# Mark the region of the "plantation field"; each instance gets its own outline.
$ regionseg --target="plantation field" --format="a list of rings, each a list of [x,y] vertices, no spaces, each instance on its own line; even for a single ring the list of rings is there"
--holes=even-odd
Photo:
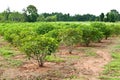
[[[39,22],[35,23],[0,23],[0,80],[120,80],[120,61],[119,63],[120,54],[119,56],[120,50],[120,45],[119,47],[120,41],[120,37],[119,39],[120,31],[120,24],[118,23],[113,23],[91,22],[45,22],[37,23]]]

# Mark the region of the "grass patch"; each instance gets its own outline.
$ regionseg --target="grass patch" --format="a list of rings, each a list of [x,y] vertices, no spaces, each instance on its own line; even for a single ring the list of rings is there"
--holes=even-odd
[[[120,80],[120,78],[116,78],[119,77],[120,77],[120,53],[119,52],[117,53],[112,53],[112,57],[113,59],[110,63],[105,66],[105,71],[104,69],[103,74],[105,76],[100,77],[100,79],[105,80]]]
[[[116,60],[114,60],[108,64],[105,68],[105,71],[103,73],[104,75],[113,76],[113,77],[116,76],[120,76],[120,61]]]
[[[0,62],[0,67],[7,68],[12,68],[21,66],[23,63],[21,60],[14,60],[9,58],[5,60]]]
[[[120,80],[120,45],[115,46],[112,50],[112,54],[111,55],[113,59],[110,63],[105,66],[105,70],[103,72],[103,76],[100,77],[101,80]]]
[[[49,62],[64,62],[64,60],[62,58],[52,55],[48,56],[47,56],[45,60]]]
[[[22,61],[18,60],[8,60],[9,65],[14,66],[12,67],[17,67],[22,65]]]
[[[89,49],[85,49],[84,52],[86,55],[87,56],[97,56],[97,55],[93,50],[88,48]]]
[[[86,51],[86,56],[96,56],[98,55],[94,52],[91,51],[87,52]]]
[[[72,75],[68,78],[64,79],[65,80],[78,80],[76,75]],[[80,79],[79,78],[79,80],[80,80]]]
[[[5,58],[10,58],[11,57],[16,55],[12,52],[14,51],[8,50],[10,49],[0,48],[0,55],[4,57]]]
[[[116,48],[120,48],[120,45],[116,46],[114,47]]]
[[[116,52],[120,52],[120,45],[117,46],[116,45],[112,51],[113,53]]]
[[[86,47],[84,48],[80,48],[79,51],[83,53],[87,56],[97,56],[96,52],[93,50],[93,48],[88,47],[90,48]]]
[[[103,76],[99,78],[102,80],[120,80],[120,78],[111,77]]]
[[[15,53],[16,52],[10,49],[10,47],[2,47],[2,48],[0,48],[0,56],[2,56],[4,58],[4,61],[3,62],[4,64],[0,64],[0,66],[4,66],[4,67],[18,67],[18,66],[22,65],[22,61],[19,60],[15,60],[13,58],[17,54]],[[5,65],[4,65],[5,64]]]
[[[76,55],[71,55],[69,56],[68,57],[68,58],[73,59],[80,59],[80,56]]]

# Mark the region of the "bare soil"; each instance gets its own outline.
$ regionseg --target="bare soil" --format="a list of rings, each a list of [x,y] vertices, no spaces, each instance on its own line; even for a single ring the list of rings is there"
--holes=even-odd
[[[9,45],[12,50],[15,50],[16,54],[14,57],[11,58],[14,60],[21,60],[22,62],[23,63],[19,66],[11,66],[3,56],[0,56],[0,80],[6,79],[7,80],[65,80],[63,79],[72,80],[100,80],[99,77],[100,76],[102,71],[104,70],[104,66],[109,62],[110,62],[112,58],[111,57],[110,53],[111,49],[116,43],[116,40],[119,38],[112,38],[108,40],[103,40],[102,43],[92,43],[90,47],[83,47],[81,46],[76,48],[73,52],[73,54],[68,54],[67,49],[68,48],[64,48],[66,47],[60,49],[59,52],[56,53],[56,56],[58,56],[63,59],[64,59],[64,62],[54,63],[56,62],[45,62],[44,67],[38,67],[37,62],[31,59],[32,60],[28,60],[28,59],[25,54],[21,52],[17,49],[11,46],[8,42],[4,41],[2,37],[0,37],[0,48],[4,47]],[[95,56],[91,56],[86,54],[88,52],[89,54],[89,50],[90,52],[94,52],[96,54]]]

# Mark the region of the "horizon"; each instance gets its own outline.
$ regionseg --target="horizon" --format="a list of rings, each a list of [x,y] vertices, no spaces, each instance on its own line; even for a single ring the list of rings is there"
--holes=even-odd
[[[119,0],[112,1],[114,0],[100,0],[102,1],[96,0],[90,0],[92,1],[84,0],[70,0],[72,1],[66,0],[34,0],[36,1],[31,0],[27,1],[28,0],[20,0],[22,1],[14,0],[11,1],[7,0],[1,0],[0,7],[0,12],[2,12],[8,8],[9,7],[11,11],[14,11],[23,12],[21,11],[29,5],[34,5],[37,9],[39,14],[44,13],[60,12],[64,14],[68,14],[69,13],[70,15],[81,14],[81,15],[86,14],[92,14],[97,16],[101,14],[101,13],[105,13],[105,14],[111,10],[114,9],[116,9],[119,13],[120,11],[119,1],[120,2]]]

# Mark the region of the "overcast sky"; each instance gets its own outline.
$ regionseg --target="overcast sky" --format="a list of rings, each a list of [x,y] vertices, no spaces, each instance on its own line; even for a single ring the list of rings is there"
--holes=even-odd
[[[9,6],[10,8],[10,10],[13,11],[13,10],[17,11],[22,12],[22,9],[27,7],[27,6],[31,4],[35,6],[36,6],[36,9],[37,7],[39,13],[43,13],[46,12],[48,13],[55,12],[70,13],[71,15],[78,14],[85,14],[89,13],[91,14],[98,15],[102,12],[106,13],[107,12],[111,10],[111,9],[115,9],[119,11],[120,13],[120,0],[0,0],[0,12],[1,12],[8,8]]]

